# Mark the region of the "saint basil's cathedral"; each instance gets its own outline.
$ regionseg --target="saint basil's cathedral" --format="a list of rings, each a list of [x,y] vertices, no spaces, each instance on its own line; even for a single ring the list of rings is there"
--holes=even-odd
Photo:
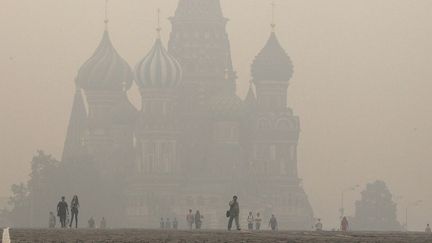
[[[122,176],[124,180],[121,193],[126,202],[117,209],[128,227],[157,227],[161,217],[177,218],[182,223],[189,209],[199,209],[204,216],[203,228],[214,229],[225,228],[227,221],[225,214],[232,195],[238,195],[241,209],[241,221],[245,221],[249,211],[260,212],[265,221],[275,213],[281,229],[309,230],[313,224],[313,212],[297,171],[297,148],[300,130],[299,119],[287,105],[287,91],[293,72],[293,64],[278,40],[273,27],[267,42],[252,62],[251,69],[252,81],[245,100],[236,95],[236,73],[231,60],[230,42],[226,30],[227,19],[223,15],[219,0],[179,0],[174,16],[170,18],[172,29],[166,49],[159,35],[150,51],[132,69],[116,50],[106,29],[96,51],[80,68],[76,80],[76,91],[64,146],[62,161],[68,163],[85,151],[92,157],[100,173],[107,176]],[[137,109],[129,100],[127,94],[134,81],[139,88],[141,96],[141,108]]]

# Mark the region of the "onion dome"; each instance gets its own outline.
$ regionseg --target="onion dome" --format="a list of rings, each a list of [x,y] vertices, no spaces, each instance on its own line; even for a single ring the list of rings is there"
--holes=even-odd
[[[133,106],[125,94],[116,105],[112,108],[110,113],[111,115],[111,120],[113,124],[122,125],[126,125],[135,123],[137,118],[138,113],[137,109]]]
[[[270,37],[265,46],[261,51],[256,57],[252,65],[252,76],[254,82],[267,81],[289,81],[293,74],[293,65],[290,58],[280,44],[274,32],[272,32]]]
[[[155,43],[152,49],[147,56],[138,63],[135,68],[135,80],[137,84],[141,89],[150,88],[171,88],[176,87],[180,82],[182,78],[182,70],[180,65],[178,61],[171,55],[167,51],[163,46],[163,45],[159,37]]]
[[[117,53],[111,42],[108,31],[105,31],[102,39],[100,43],[92,57],[86,61],[80,69],[78,74],[77,81],[79,86],[86,90],[109,91],[122,91],[124,86],[126,86],[128,90],[131,87],[133,79],[133,74],[131,69],[127,62]]]

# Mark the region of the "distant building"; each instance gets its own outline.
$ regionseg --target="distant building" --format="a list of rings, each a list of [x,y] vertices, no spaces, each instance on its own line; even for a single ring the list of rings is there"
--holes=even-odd
[[[393,200],[392,195],[385,182],[379,180],[372,183],[368,183],[366,189],[361,192],[361,199],[355,202],[355,216],[350,221],[352,230],[370,231],[399,231],[403,229],[397,219],[397,205]]]
[[[100,170],[107,173],[120,169],[127,170],[127,183],[125,191],[128,199],[125,214],[129,226],[154,227],[162,216],[174,215],[181,219],[190,208],[198,209],[204,214],[204,228],[225,228],[227,203],[234,194],[238,195],[243,213],[260,211],[264,217],[276,214],[281,228],[294,229],[310,229],[314,223],[312,210],[297,172],[297,147],[300,130],[300,120],[287,105],[287,89],[293,73],[293,66],[289,57],[280,44],[273,29],[266,44],[252,63],[252,80],[246,99],[242,100],[236,94],[236,73],[232,64],[229,39],[225,27],[228,20],[223,16],[219,0],[180,0],[174,17],[170,18],[172,29],[167,51],[158,36],[152,49],[132,70],[127,62],[114,49],[107,30],[94,54],[80,69],[76,81],[77,88],[62,159],[66,163],[84,150],[90,153],[100,166]],[[139,86],[143,105],[139,111],[129,102],[126,92],[131,86],[133,81]]]

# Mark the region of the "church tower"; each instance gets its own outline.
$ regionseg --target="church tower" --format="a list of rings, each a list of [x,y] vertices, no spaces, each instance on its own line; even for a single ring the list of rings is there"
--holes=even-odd
[[[182,66],[183,70],[183,84],[184,98],[188,98],[187,104],[192,105],[196,104],[201,105],[205,104],[207,98],[214,95],[223,89],[228,89],[235,90],[235,85],[236,75],[233,69],[230,51],[230,45],[226,29],[227,19],[223,16],[219,0],[180,0],[176,11],[174,17],[170,18],[172,25],[172,30],[169,43],[169,52],[177,58]],[[225,78],[225,70],[228,69],[228,79]]]
[[[142,102],[142,108],[139,115],[137,128],[135,133],[137,141],[137,153],[133,178],[130,180],[129,193],[128,217],[131,225],[139,225],[147,227],[153,227],[158,224],[160,215],[170,216],[178,214],[172,204],[176,199],[176,194],[179,190],[179,180],[181,176],[181,165],[177,155],[178,145],[178,123],[176,116],[177,89],[182,79],[182,70],[177,60],[167,52],[160,37],[160,27],[158,27],[156,40],[151,51],[135,66],[135,81],[140,90]]]
[[[102,40],[91,58],[86,61],[79,70],[77,80],[77,84],[84,89],[89,111],[88,114],[86,144],[89,152],[98,164],[101,169],[113,167],[107,165],[107,163],[117,163],[120,161],[112,161],[112,153],[115,142],[114,133],[118,133],[113,127],[113,117],[120,117],[112,112],[122,112],[124,108],[126,111],[134,109],[128,105],[120,107],[118,106],[124,104],[127,97],[126,91],[131,87],[133,77],[132,71],[127,63],[117,52],[113,46],[107,28],[103,34]],[[130,146],[133,138],[131,129],[123,126],[127,131],[121,134],[129,134],[122,140],[127,140]],[[121,165],[113,165],[115,168]]]
[[[255,58],[251,68],[253,82],[256,88],[256,110],[252,155],[249,162],[251,173],[255,175],[254,180],[251,184],[262,198],[271,198],[272,203],[263,210],[265,216],[271,212],[277,215],[280,225],[287,229],[309,229],[313,224],[313,212],[306,195],[301,186],[301,181],[298,176],[297,165],[297,148],[300,130],[300,124],[299,117],[294,115],[292,110],[287,105],[287,90],[289,82],[293,74],[293,66],[290,58],[280,44],[274,30],[275,26],[273,22],[271,35],[264,47]]]

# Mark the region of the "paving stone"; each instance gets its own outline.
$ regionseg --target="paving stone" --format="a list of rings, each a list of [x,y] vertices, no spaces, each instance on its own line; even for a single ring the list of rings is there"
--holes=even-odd
[[[387,243],[421,243],[432,242],[432,235],[423,233],[354,232],[345,234],[338,232],[290,232],[286,231],[282,232],[271,232],[267,231],[257,232],[238,232],[216,231],[169,231],[130,229],[99,230],[81,229],[10,229],[11,240],[14,243],[99,243],[105,242],[112,243],[216,243],[302,243],[306,242],[327,243]]]

